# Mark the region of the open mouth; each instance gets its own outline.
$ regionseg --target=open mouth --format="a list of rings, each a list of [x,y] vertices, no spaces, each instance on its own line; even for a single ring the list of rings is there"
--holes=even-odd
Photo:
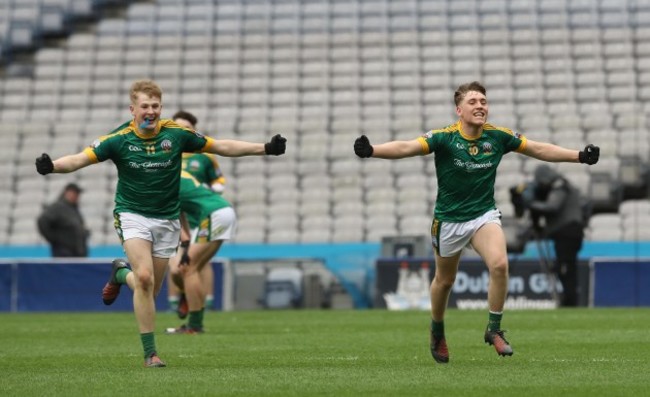
[[[148,127],[155,119],[155,118],[150,117],[145,117],[139,127],[143,129]]]

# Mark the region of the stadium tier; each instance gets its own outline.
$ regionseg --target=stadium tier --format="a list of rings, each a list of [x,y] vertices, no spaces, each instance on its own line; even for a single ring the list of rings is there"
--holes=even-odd
[[[181,107],[199,116],[198,130],[214,137],[261,141],[278,132],[289,139],[287,154],[281,158],[219,159],[228,180],[225,195],[234,203],[240,219],[238,242],[318,242],[379,241],[384,235],[427,234],[437,189],[433,156],[392,162],[361,162],[354,155],[351,144],[363,132],[374,142],[411,138],[454,122],[453,91],[459,84],[476,79],[488,88],[491,123],[515,129],[533,140],[548,141],[578,149],[591,142],[601,146],[601,160],[596,166],[558,165],[559,170],[593,200],[596,211],[586,234],[590,240],[625,241],[649,240],[648,174],[650,154],[648,123],[650,91],[650,2],[633,0],[572,1],[550,0],[511,1],[503,0],[285,0],[265,1],[171,0],[147,1],[49,0],[1,1],[0,6],[0,44],[3,50],[4,75],[0,81],[0,168],[5,176],[0,182],[0,244],[43,244],[34,224],[42,205],[53,200],[65,184],[73,180],[85,188],[81,208],[92,231],[91,244],[116,244],[111,210],[116,178],[114,167],[104,164],[80,170],[73,176],[60,175],[43,178],[34,171],[34,159],[44,151],[56,156],[75,152],[129,118],[128,88],[135,79],[152,78],[161,84],[166,118]],[[519,155],[508,155],[499,168],[496,189],[497,204],[505,216],[514,216],[507,189],[529,178],[539,162]],[[19,51],[34,51],[32,73],[11,75],[14,55]],[[99,13],[107,3],[124,6],[122,13]],[[83,18],[90,22],[75,32],[68,21]],[[42,42],[46,34],[65,37],[55,45]]]

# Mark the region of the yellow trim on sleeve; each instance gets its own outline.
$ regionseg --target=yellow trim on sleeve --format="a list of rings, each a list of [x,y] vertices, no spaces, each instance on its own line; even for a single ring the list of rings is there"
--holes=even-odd
[[[418,137],[417,139],[420,144],[421,145],[423,154],[428,154],[430,153],[428,144],[425,138],[423,137]]]
[[[519,139],[522,141],[520,145],[515,151],[519,153],[523,153],[525,151],[527,144],[527,138],[523,136]]]
[[[206,139],[206,144],[200,150],[199,148],[199,152],[205,152],[205,149],[212,144],[215,140],[212,138],[205,136],[204,136]]]
[[[93,163],[98,163],[99,161],[93,149],[89,147],[88,147],[83,150],[83,151],[89,158]]]

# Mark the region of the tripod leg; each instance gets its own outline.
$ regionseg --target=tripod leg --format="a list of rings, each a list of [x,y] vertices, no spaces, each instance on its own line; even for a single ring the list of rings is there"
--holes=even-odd
[[[560,307],[560,300],[559,296],[557,292],[556,278],[554,273],[553,273],[549,258],[549,251],[547,246],[542,240],[540,236],[535,232],[535,239],[539,254],[539,258],[540,266],[546,275],[551,297],[555,303],[556,307]]]

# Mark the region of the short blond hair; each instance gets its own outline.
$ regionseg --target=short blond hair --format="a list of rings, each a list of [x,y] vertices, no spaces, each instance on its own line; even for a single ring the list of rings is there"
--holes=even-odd
[[[155,97],[162,100],[162,90],[158,84],[151,80],[138,80],[133,83],[130,89],[130,94],[129,92],[131,102],[134,103],[136,102],[138,93],[143,93],[151,97]]]

